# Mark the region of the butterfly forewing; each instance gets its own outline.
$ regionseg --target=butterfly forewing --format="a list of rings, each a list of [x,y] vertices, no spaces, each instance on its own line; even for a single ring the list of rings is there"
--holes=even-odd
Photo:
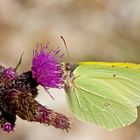
[[[133,69],[132,65],[131,67],[113,66],[115,67],[111,67],[116,64],[112,63],[112,66],[100,65],[82,65],[75,69],[74,73],[75,77],[83,77],[81,81],[80,82],[84,81],[89,79],[91,83],[88,82],[86,83],[91,85],[92,83],[96,85],[96,81],[100,89],[105,88],[106,90],[105,92],[103,89],[102,93],[103,92],[102,94],[107,95],[108,98],[108,93],[111,92],[110,96],[111,98],[111,96],[115,94],[115,97],[113,96],[114,100],[115,100],[118,96],[121,101],[121,97],[122,98],[129,102],[131,105],[135,107],[140,105],[140,70],[137,68],[136,70],[136,65]],[[95,90],[97,89],[92,89]]]

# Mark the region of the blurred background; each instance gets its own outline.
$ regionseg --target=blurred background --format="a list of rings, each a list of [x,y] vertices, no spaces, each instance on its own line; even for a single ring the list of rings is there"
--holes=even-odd
[[[140,63],[140,0],[61,0],[62,1],[54,0],[49,1],[45,0],[0,0],[0,63],[5,66],[15,66],[19,59],[20,55],[24,52],[22,64],[19,69],[19,73],[27,71],[31,68],[32,55],[32,51],[36,46],[37,43],[45,44],[49,42],[51,48],[59,47],[66,54],[63,58],[64,62],[68,60],[65,48],[60,38],[61,34],[66,40],[71,58],[71,62],[74,63],[81,61],[119,61]],[[24,121],[19,118],[17,120],[15,132],[8,134],[0,131],[0,140],[59,140],[57,139],[64,140],[140,140],[140,120],[138,119],[133,125],[111,132],[109,132],[93,124],[86,124],[77,120],[70,111],[65,100],[65,94],[63,90],[51,90],[52,95],[56,100],[52,100],[50,96],[39,86],[39,97],[36,99],[42,104],[54,109],[55,111],[60,112],[70,117],[72,121],[72,127],[69,133],[56,129],[50,126],[48,127],[36,123],[32,123]]]

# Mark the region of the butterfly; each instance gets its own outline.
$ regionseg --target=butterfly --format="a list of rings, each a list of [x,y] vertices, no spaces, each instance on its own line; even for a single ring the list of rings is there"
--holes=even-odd
[[[140,65],[132,63],[112,62],[81,62],[74,66],[69,63],[60,63],[60,60],[63,55],[57,55],[61,53],[60,52],[59,48],[58,48],[47,53],[47,46],[38,51],[37,50],[34,52],[34,56],[32,69],[33,77],[37,79],[38,83],[47,89],[50,88],[63,88],[66,92],[66,96],[68,104],[71,110],[78,119],[82,121],[87,122],[94,123],[100,126],[109,130],[113,130],[119,128],[124,127],[131,124],[136,121],[138,115],[137,108],[140,104]]]
[[[137,108],[140,104],[140,65],[135,64],[131,63],[121,63],[101,62],[80,62],[78,66],[72,72],[70,69],[70,75],[67,77],[65,89],[67,97],[68,105],[69,103],[70,108],[77,118],[83,121],[97,124],[98,125],[109,130],[112,130],[126,126],[136,121],[138,115]]]

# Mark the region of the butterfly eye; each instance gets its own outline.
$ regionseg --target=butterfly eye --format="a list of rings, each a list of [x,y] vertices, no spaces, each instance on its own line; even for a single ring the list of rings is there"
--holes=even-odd
[[[66,70],[69,71],[71,70],[71,67],[70,63],[66,63]]]

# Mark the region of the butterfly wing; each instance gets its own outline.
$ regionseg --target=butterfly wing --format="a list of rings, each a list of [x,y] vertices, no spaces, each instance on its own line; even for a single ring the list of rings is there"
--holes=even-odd
[[[66,90],[69,104],[71,109],[78,118],[84,121],[93,122],[101,126],[110,130],[114,129],[128,125],[132,123],[136,120],[137,116],[137,111],[136,106],[140,105],[140,89],[139,91],[140,83],[139,85],[140,77],[140,72],[139,70],[140,66],[138,65],[126,63],[108,63],[102,62],[104,63],[98,62],[100,63],[94,62],[82,62],[73,72],[74,76],[74,80],[72,81],[72,85],[68,88]]]
[[[98,85],[100,90],[103,86],[104,88],[100,94],[100,95],[103,94],[103,96],[108,97],[114,100],[119,100],[122,98],[128,102],[133,106],[135,107],[140,105],[140,65],[138,65],[130,63],[114,63],[96,62],[82,62],[80,66],[75,69],[74,73],[75,77],[85,77],[81,79],[90,80],[88,84],[97,83],[96,86]]]

